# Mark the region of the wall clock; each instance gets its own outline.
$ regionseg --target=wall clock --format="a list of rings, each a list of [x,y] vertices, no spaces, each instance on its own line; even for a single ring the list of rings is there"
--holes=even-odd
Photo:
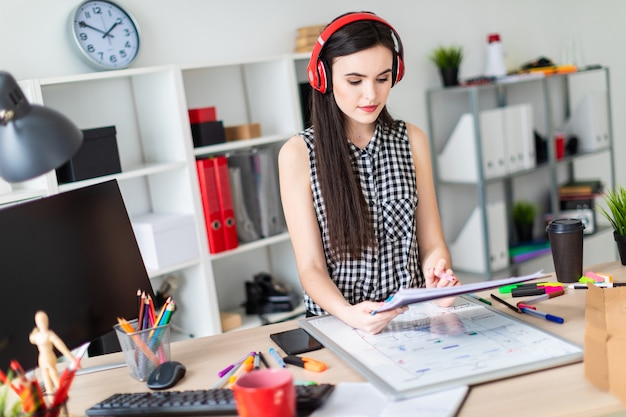
[[[103,70],[120,69],[128,67],[137,57],[141,43],[141,37],[139,25],[130,12],[123,7],[109,0],[86,0],[77,6],[72,13],[70,21],[71,29],[71,36],[81,55],[89,64],[97,69]]]

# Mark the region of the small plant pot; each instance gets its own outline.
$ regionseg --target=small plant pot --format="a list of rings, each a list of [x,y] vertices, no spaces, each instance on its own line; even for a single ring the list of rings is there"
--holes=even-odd
[[[525,223],[526,224],[515,224],[515,229],[517,237],[518,242],[528,242],[533,240],[533,224],[529,224]]]
[[[616,242],[621,262],[622,265],[626,265],[626,235],[621,235],[614,231],[613,236],[614,234],[614,239]]]
[[[441,68],[440,72],[444,88],[445,87],[455,86],[459,85],[458,74],[459,68]]]

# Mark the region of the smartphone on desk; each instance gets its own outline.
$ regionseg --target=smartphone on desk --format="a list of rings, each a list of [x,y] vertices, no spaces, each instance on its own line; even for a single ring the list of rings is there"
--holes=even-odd
[[[323,348],[323,345],[302,328],[298,328],[291,330],[270,334],[270,338],[288,355],[295,355],[316,350]]]

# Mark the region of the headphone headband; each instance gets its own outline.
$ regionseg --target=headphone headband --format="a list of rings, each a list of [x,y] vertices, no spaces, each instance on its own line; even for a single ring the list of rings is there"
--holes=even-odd
[[[392,80],[392,86],[401,80],[404,74],[403,55],[403,47],[399,35],[389,23],[375,14],[370,12],[357,12],[347,14],[336,19],[327,26],[319,36],[313,48],[307,70],[308,80],[312,87],[324,95],[328,89],[328,76],[326,67],[320,58],[320,54],[325,43],[338,30],[351,23],[359,21],[372,21],[379,22],[390,28],[395,45],[395,54],[397,57],[397,62],[393,64],[395,69]]]

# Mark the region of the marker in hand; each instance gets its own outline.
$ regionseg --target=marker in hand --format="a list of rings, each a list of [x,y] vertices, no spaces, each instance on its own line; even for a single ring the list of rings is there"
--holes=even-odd
[[[435,275],[441,279],[444,279],[451,282],[454,281],[456,281],[456,277],[453,276],[444,272],[440,272],[442,273],[436,274]]]

